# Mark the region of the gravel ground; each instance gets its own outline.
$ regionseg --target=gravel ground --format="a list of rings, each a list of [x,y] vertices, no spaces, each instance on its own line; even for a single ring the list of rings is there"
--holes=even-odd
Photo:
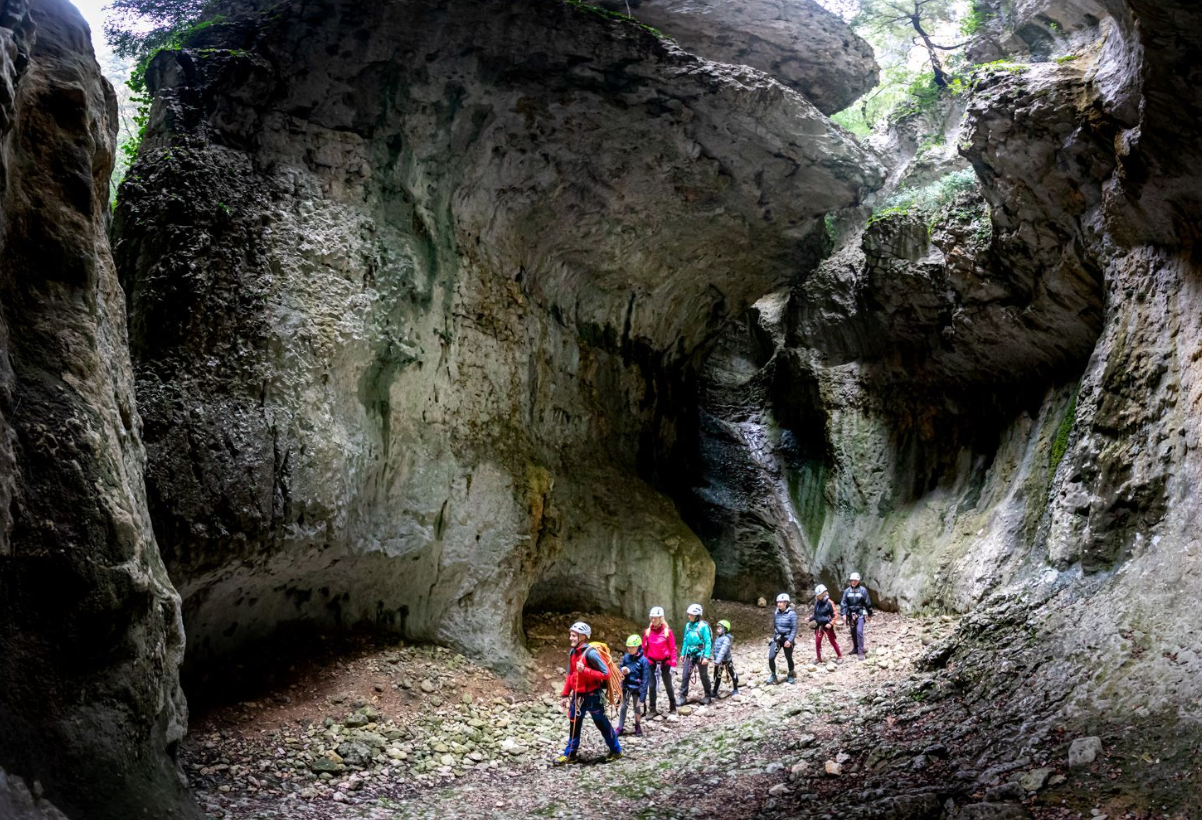
[[[533,662],[520,679],[504,680],[446,649],[428,646],[333,648],[323,659],[291,668],[291,681],[276,679],[277,693],[205,710],[182,753],[201,804],[212,818],[310,819],[601,817],[823,818],[989,820],[1096,818],[1186,818],[1152,811],[1140,797],[1140,779],[1126,777],[1109,752],[1087,767],[1070,770],[1059,751],[1071,738],[1018,725],[1006,701],[1008,681],[998,679],[994,697],[984,699],[963,681],[972,671],[938,669],[957,623],[949,617],[909,618],[882,612],[869,624],[868,659],[814,665],[812,637],[802,626],[796,685],[764,686],[770,610],[715,601],[706,618],[732,620],[742,694],[701,707],[699,682],[692,687],[689,714],[649,719],[642,738],[623,737],[624,758],[603,764],[604,746],[594,726],[585,724],[581,765],[552,767],[566,737],[566,718],[558,708],[569,623],[584,616],[615,649],[636,625],[618,619],[574,613],[533,617],[526,624]],[[841,647],[849,649],[846,627],[840,627]]]

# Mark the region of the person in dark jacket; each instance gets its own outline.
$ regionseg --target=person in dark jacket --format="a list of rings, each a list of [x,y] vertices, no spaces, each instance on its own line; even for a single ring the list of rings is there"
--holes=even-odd
[[[840,605],[840,610],[849,627],[852,641],[852,655],[863,661],[866,653],[864,638],[865,622],[873,617],[873,609],[867,588],[863,586],[858,572],[851,572],[849,584],[843,593]]]
[[[624,732],[624,727],[628,706],[634,701],[635,736],[642,736],[641,723],[641,716],[646,707],[646,703],[651,674],[651,667],[642,650],[642,639],[637,634],[629,636],[626,642],[627,650],[620,663],[620,671],[623,677],[622,696],[617,733],[620,737]]]
[[[716,629],[716,636],[713,647],[715,671],[713,687],[713,697],[717,699],[724,671],[730,678],[732,685],[732,695],[738,695],[739,678],[734,668],[732,654],[733,636],[731,632],[731,623],[727,620],[719,620]]]
[[[787,683],[795,684],[795,675],[793,653],[797,627],[797,616],[791,605],[790,596],[786,593],[780,593],[776,599],[776,609],[774,613],[774,632],[769,641],[769,662],[770,676],[765,684],[779,684],[776,669],[776,655],[783,649],[787,665]]]
[[[821,652],[822,640],[824,636],[828,639],[837,656],[836,663],[842,663],[841,652],[836,639],[835,624],[838,619],[838,609],[830,598],[826,586],[819,584],[814,591],[816,600],[812,620],[816,624],[815,635],[816,659],[818,663],[822,663]]]
[[[564,707],[568,712],[570,723],[569,739],[564,751],[553,763],[559,765],[579,762],[578,755],[583,718],[586,713],[591,716],[610,751],[605,760],[616,760],[622,757],[621,746],[605,713],[604,689],[609,677],[608,668],[600,653],[587,644],[592,631],[587,623],[577,622],[570,627],[569,636],[571,646],[567,676],[562,692]]]

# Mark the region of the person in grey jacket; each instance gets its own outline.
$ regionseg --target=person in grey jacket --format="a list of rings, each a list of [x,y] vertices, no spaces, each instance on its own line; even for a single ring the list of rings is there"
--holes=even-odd
[[[861,584],[861,577],[858,572],[851,572],[849,585],[843,592],[840,609],[849,626],[852,640],[852,655],[857,655],[862,661],[866,653],[864,634],[865,622],[873,617],[873,609],[868,589]]]
[[[720,620],[717,625],[717,635],[713,645],[715,672],[713,691],[713,697],[717,698],[720,685],[724,671],[730,677],[732,685],[732,695],[739,695],[739,678],[734,668],[732,653],[733,636],[731,632],[731,623],[727,620]]]
[[[766,683],[775,684],[779,682],[776,671],[776,657],[779,651],[783,649],[787,664],[787,683],[795,684],[795,675],[793,657],[793,651],[797,627],[797,616],[790,604],[790,599],[787,593],[781,593],[777,596],[774,617],[774,633],[769,642],[769,660],[770,676]]]

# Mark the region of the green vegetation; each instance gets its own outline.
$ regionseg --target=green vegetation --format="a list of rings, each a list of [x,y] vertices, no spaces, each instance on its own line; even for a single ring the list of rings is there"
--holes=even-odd
[[[924,48],[936,87],[945,88],[950,80],[939,52],[952,52],[965,44],[943,45],[935,42],[938,32],[937,27],[956,23],[958,18],[958,4],[949,0],[861,0],[859,13],[852,22],[852,26],[875,32],[879,35],[899,39],[908,38],[917,47]]]
[[[860,100],[858,104],[834,115],[832,120],[858,136],[868,136],[880,123],[894,123],[905,117],[932,113],[937,109],[941,95],[931,72],[914,73],[901,64],[883,68],[881,82],[874,90]]]
[[[1074,61],[1080,58],[1080,54],[1068,54],[1063,56],[1055,58],[1055,62],[1059,64],[1063,64]]]
[[[987,74],[1006,73],[1018,75],[1029,70],[1030,66],[1024,63],[1017,63],[1005,60],[998,60],[989,63],[979,64],[974,67],[974,73],[981,72]]]
[[[132,135],[118,146],[127,169],[135,160],[144,137],[152,100],[145,78],[150,64],[159,53],[179,50],[187,45],[189,41],[201,32],[224,23],[222,15],[202,21],[180,17],[172,17],[177,28],[170,30],[156,28],[145,34],[116,28],[122,18],[118,17],[106,25],[106,32],[117,53],[137,59],[126,84],[131,92],[131,101],[135,106]],[[205,4],[157,4],[147,4],[140,0],[137,5],[188,8],[194,8],[196,14],[202,13]],[[119,12],[123,8],[127,11],[135,6],[134,0],[117,0],[112,9]],[[225,50],[205,49],[204,53],[210,53]]]
[[[1067,451],[1069,439],[1075,422],[1075,414],[1077,402],[1077,388],[1074,388],[1072,396],[1055,434],[1050,452],[1048,477],[1051,482],[1059,465]]]
[[[902,215],[924,215],[930,219],[936,216],[954,202],[961,194],[974,190],[977,185],[975,173],[970,169],[950,173],[921,188],[900,190],[875,209],[868,222],[869,226],[886,219]],[[933,220],[928,226],[933,228]]]
[[[1029,65],[1002,60],[977,66],[968,63],[963,50],[971,39],[982,34],[997,12],[988,0],[972,0],[966,4],[952,0],[863,0],[858,14],[850,21],[854,30],[870,42],[882,69],[880,83],[851,107],[833,116],[832,120],[857,136],[865,137],[884,125],[891,125],[907,118],[938,115],[948,97],[971,91],[981,79],[1002,72],[1017,74],[1029,70]],[[947,42],[957,37],[963,42]]]
[[[120,57],[136,59],[140,62],[157,49],[166,46],[199,20],[210,4],[211,0],[114,0],[108,8],[109,16],[104,27],[106,38]]]
[[[982,0],[973,0],[966,15],[960,22],[960,31],[964,36],[973,37],[981,33],[991,19],[996,16],[992,9],[987,6]]]

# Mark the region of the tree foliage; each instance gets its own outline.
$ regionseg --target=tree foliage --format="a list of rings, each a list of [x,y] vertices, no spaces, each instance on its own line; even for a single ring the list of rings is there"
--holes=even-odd
[[[180,32],[193,24],[210,4],[210,0],[113,0],[104,27],[106,37],[116,53],[122,57],[144,60],[154,50],[167,46]]]
[[[963,43],[946,45],[935,42],[933,33],[938,26],[958,20],[955,0],[862,0],[859,13],[853,21],[853,27],[862,27],[886,35],[910,39],[913,44],[926,50],[936,86],[945,89],[950,83],[951,78],[945,68],[940,52],[951,51],[961,47]]]

